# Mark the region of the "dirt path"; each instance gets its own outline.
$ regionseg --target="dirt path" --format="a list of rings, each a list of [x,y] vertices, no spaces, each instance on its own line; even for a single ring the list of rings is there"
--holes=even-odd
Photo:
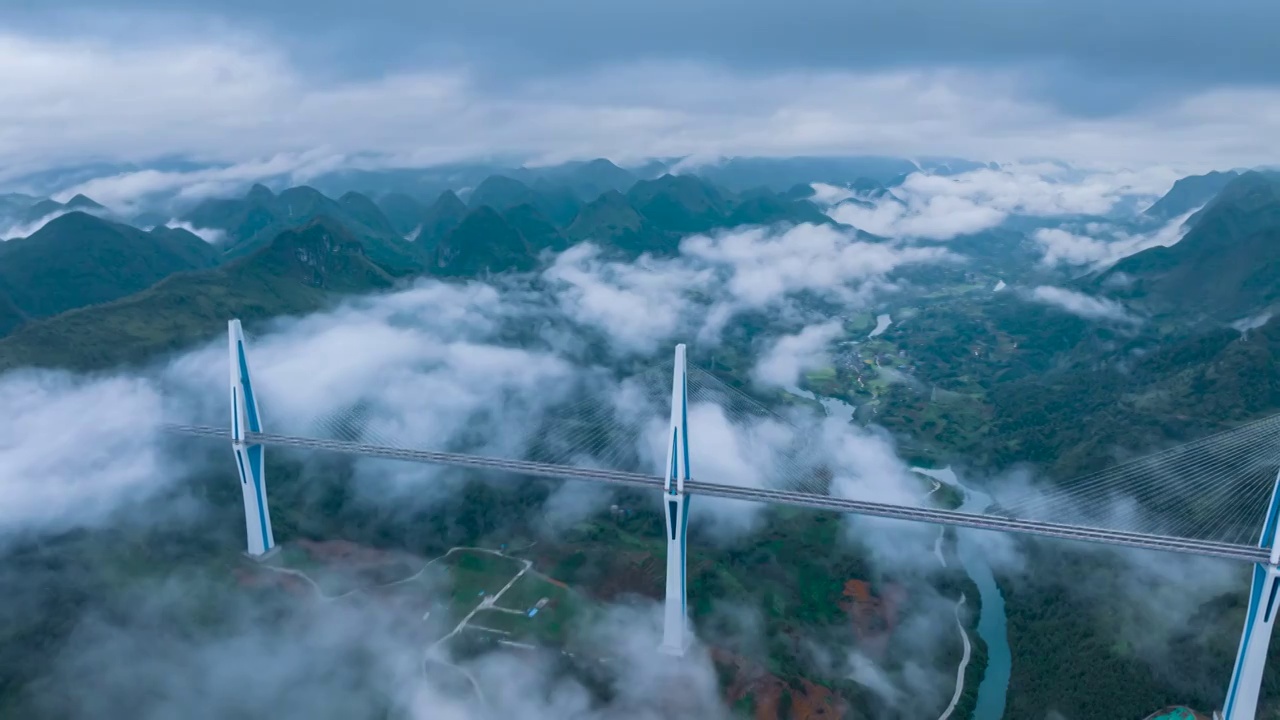
[[[520,562],[524,566],[493,596],[486,596],[447,634],[431,644],[424,651],[422,671],[426,676],[428,663],[434,662],[458,671],[468,679],[482,705],[488,705],[478,681],[467,669],[449,662],[439,648],[445,642],[467,627],[476,613],[483,609],[488,609],[515,614],[524,615],[519,611],[494,606],[498,599],[532,568],[532,561],[511,556],[503,552],[486,548],[458,546],[449,549],[446,553],[428,561],[414,574],[401,579],[368,587],[357,588],[338,595],[327,595],[316,580],[303,571],[264,564],[259,566],[266,570],[299,578],[310,584],[322,601],[331,602],[371,589],[391,587],[417,580],[434,564],[460,551],[481,552]],[[508,634],[480,626],[471,626],[476,629]]]

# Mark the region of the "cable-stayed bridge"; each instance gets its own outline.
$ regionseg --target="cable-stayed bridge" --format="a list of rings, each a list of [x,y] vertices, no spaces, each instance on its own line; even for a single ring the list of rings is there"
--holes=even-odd
[[[264,475],[264,447],[273,446],[533,476],[600,482],[661,492],[666,516],[668,552],[663,651],[683,655],[692,638],[687,618],[685,576],[689,496],[699,495],[1229,559],[1254,564],[1249,611],[1222,716],[1229,720],[1253,719],[1280,589],[1280,546],[1275,542],[1280,500],[1276,492],[1280,469],[1280,416],[1274,416],[1046,488],[1013,488],[980,514],[932,506],[924,494],[904,492],[902,480],[867,477],[868,471],[846,472],[839,456],[825,448],[822,429],[781,413],[686,362],[684,345],[677,346],[674,363],[621,378],[597,376],[527,419],[519,438],[453,437],[447,447],[424,449],[405,439],[395,419],[364,403],[309,421],[298,434],[267,433],[261,422],[239,321],[230,322],[231,428],[184,424],[166,425],[168,432],[231,441],[244,494],[249,555],[260,556],[274,548]],[[690,423],[718,444],[728,444],[737,461],[727,462],[691,443]],[[710,466],[712,477],[694,480],[692,468]]]

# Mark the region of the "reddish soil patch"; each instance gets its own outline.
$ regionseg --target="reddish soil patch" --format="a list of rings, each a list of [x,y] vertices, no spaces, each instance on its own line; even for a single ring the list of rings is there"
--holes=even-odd
[[[846,715],[844,702],[828,688],[811,682],[805,679],[800,679],[800,688],[792,688],[791,699],[790,717],[805,720],[821,718],[825,720],[844,717]]]
[[[840,607],[850,617],[861,646],[875,658],[881,657],[886,649],[889,638],[897,624],[899,609],[906,599],[906,590],[897,584],[887,584],[878,597],[873,593],[870,584],[862,580],[850,579],[845,584]]]
[[[292,575],[257,569],[235,568],[233,573],[238,586],[250,588],[279,589],[294,594],[302,595],[314,592],[310,585],[300,578]]]
[[[784,694],[788,697],[790,703],[785,718],[799,720],[837,720],[848,716],[848,705],[828,688],[802,678],[796,683],[789,683],[765,670],[762,666],[748,659],[718,648],[712,648],[712,658],[718,665],[725,666],[734,674],[726,691],[726,701],[731,706],[747,697],[752,698],[754,709],[754,720],[781,720]]]

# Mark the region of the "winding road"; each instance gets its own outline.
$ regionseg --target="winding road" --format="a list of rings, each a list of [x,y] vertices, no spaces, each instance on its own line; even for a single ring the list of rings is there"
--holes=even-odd
[[[485,553],[522,563],[521,569],[494,595],[487,595],[449,632],[425,648],[421,668],[423,674],[427,676],[427,664],[432,662],[454,669],[468,679],[482,705],[487,703],[479,682],[470,671],[447,660],[440,646],[466,628],[478,611],[486,609],[523,615],[520,611],[498,607],[494,604],[522,577],[532,568],[532,561],[511,556],[497,550],[468,546],[458,546],[449,549],[446,553],[428,561],[414,574],[394,581],[351,590],[337,595],[327,595],[318,582],[304,571],[265,564],[258,565],[262,569],[299,578],[307,582],[324,602],[333,602],[375,588],[386,588],[414,581],[420,578],[430,566],[460,551]],[[507,635],[507,632],[476,625],[470,625],[473,629]],[[523,644],[507,643],[519,646]]]

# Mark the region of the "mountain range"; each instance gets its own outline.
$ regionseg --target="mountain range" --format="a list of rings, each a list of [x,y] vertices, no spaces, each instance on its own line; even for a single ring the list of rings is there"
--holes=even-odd
[[[395,279],[365,256],[364,245],[336,221],[320,217],[301,229],[284,231],[251,255],[227,261],[222,265],[186,272],[176,272],[152,286],[109,303],[79,307],[45,320],[25,323],[0,342],[0,370],[26,366],[53,366],[84,370],[142,361],[162,352],[176,350],[225,331],[227,318],[238,317],[250,322],[281,315],[309,313],[327,305],[336,293],[365,292],[392,287]]]
[[[834,223],[809,199],[813,188],[796,184],[780,192],[763,187],[737,192],[697,176],[667,174],[639,181],[625,170],[603,160],[579,164],[557,184],[544,174],[528,181],[496,174],[463,191],[444,190],[432,198],[390,192],[375,198],[349,190],[335,199],[310,186],[294,187],[277,193],[256,184],[243,197],[206,200],[176,219],[205,237],[221,237],[211,245],[188,231],[162,226],[147,231],[67,207],[76,204],[102,215],[87,197],[58,205],[59,216],[28,238],[0,244],[0,339],[0,368],[30,363],[93,367],[135,359],[217,331],[224,319],[235,314],[249,319],[309,311],[330,302],[333,294],[376,290],[421,273],[460,279],[533,269],[549,254],[588,240],[622,258],[674,255],[686,235],[743,225]],[[1280,181],[1274,173],[1214,174],[1186,179],[1148,210],[1149,215],[1181,214],[1219,183],[1224,186],[1189,222],[1182,242],[1137,253],[1102,273],[1077,281],[1088,292],[1113,296],[1156,315],[1202,313],[1226,322],[1267,310],[1280,296],[1280,267],[1271,248],[1280,233]],[[144,332],[148,312],[175,333],[170,344],[164,331]],[[118,325],[124,342],[89,340]],[[886,192],[881,182],[863,178],[858,186],[867,192]],[[1005,257],[1021,242],[1011,233],[997,253]],[[982,249],[956,246],[969,255]]]
[[[822,182],[842,186],[866,178],[889,186],[908,174],[920,169],[942,176],[995,165],[947,157],[902,158],[878,156],[848,156],[840,157],[736,157],[697,162],[690,158],[659,158],[623,167],[603,159],[530,167],[513,158],[483,162],[463,162],[419,168],[341,169],[323,173],[311,179],[308,184],[334,198],[351,189],[376,198],[395,193],[421,198],[431,198],[448,189],[473,188],[492,174],[507,176],[532,186],[540,180],[569,189],[584,203],[611,189],[625,192],[633,183],[667,174],[694,174],[737,193],[758,186],[781,192],[798,183]],[[141,172],[184,173],[226,169],[222,166],[185,161],[166,160],[145,164],[122,164],[100,163],[57,169],[13,178],[10,183],[34,194],[48,194],[95,179]],[[181,187],[148,194],[149,203],[162,205],[180,198]],[[262,181],[275,188],[294,184],[287,172]],[[354,158],[376,168],[379,158]],[[0,195],[0,215],[6,214],[2,199]]]
[[[531,186],[505,175],[486,178],[464,200],[449,189],[428,203],[404,194],[387,194],[377,201],[353,191],[334,199],[311,187],[293,187],[278,193],[256,184],[241,198],[205,200],[177,220],[218,241],[212,244],[186,230],[161,225],[147,231],[80,211],[63,213],[29,237],[0,244],[0,338],[0,369],[30,364],[90,368],[139,360],[217,333],[228,316],[250,320],[319,309],[337,294],[379,290],[421,273],[460,278],[534,269],[546,254],[589,240],[622,257],[676,254],[682,236],[748,224],[834,223],[812,203],[763,189],[738,194],[696,177],[667,175],[631,183],[624,193],[613,187],[585,202],[577,194],[601,185],[626,184],[624,176],[599,163],[586,167],[597,186],[580,178],[576,189],[540,181]]]
[[[1219,172],[1215,171],[1207,174],[1191,176],[1179,179],[1168,192],[1144,211],[1145,216],[1167,221],[1203,206],[1215,197],[1235,179],[1241,174],[1235,171]]]
[[[1280,202],[1280,174],[1251,171],[1228,179],[1218,194],[1187,221],[1188,231],[1177,244],[1150,248],[1125,258],[1091,280],[1096,290],[1141,305],[1154,314],[1179,314],[1190,320],[1202,315],[1228,322],[1271,309],[1280,299]],[[1175,187],[1181,198],[1186,194]]]

